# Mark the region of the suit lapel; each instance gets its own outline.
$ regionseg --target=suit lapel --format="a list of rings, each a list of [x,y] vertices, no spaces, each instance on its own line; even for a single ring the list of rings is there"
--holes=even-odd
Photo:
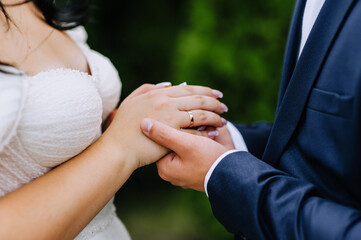
[[[284,59],[282,75],[279,94],[278,102],[278,106],[280,104],[285,92],[287,86],[291,77],[298,58],[298,52],[301,39],[301,35],[302,23],[303,15],[306,3],[306,0],[298,0],[296,3],[294,13],[292,18],[291,25],[288,37],[286,49]]]
[[[298,124],[300,118],[302,114],[310,92],[331,47],[349,11],[356,0],[326,0],[326,1],[318,17],[307,41],[299,60],[296,65],[288,85],[283,87],[285,92],[280,104],[276,114],[275,124],[271,132],[270,136],[263,158],[267,162],[274,166],[278,163],[282,153],[293,134]]]

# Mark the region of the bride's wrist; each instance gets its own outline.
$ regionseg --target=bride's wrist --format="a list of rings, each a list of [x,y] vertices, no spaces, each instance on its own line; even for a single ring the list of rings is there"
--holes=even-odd
[[[111,137],[112,134],[108,132],[105,132],[99,139],[101,146],[102,144],[103,151],[105,151],[107,156],[108,156],[108,161],[114,161],[122,167],[128,169],[133,172],[134,171],[138,168],[138,164],[137,163],[136,158],[133,154],[133,152],[128,150],[126,146],[126,145],[121,142],[117,141],[112,135]]]

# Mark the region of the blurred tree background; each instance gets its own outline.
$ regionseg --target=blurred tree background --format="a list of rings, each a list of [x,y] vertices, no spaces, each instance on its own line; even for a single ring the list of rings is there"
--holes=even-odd
[[[204,85],[221,90],[224,94],[223,102],[227,104],[230,110],[224,117],[228,120],[247,123],[262,120],[273,121],[286,39],[294,1],[284,0],[154,0],[150,1],[142,0],[129,1],[117,0],[93,0],[90,20],[86,27],[89,35],[88,41],[90,46],[110,58],[118,70],[123,82],[122,99],[143,83],[154,83],[169,81],[176,85],[185,81],[189,84]],[[136,171],[116,196],[118,214],[125,224],[134,240],[171,240],[234,239],[213,217],[206,194],[174,187],[158,178],[155,166],[148,166]]]

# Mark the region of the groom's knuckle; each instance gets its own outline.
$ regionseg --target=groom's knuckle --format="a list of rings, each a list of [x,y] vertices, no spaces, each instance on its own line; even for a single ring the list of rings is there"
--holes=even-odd
[[[164,174],[164,160],[160,160],[162,161],[157,162],[157,170],[159,175],[163,180]]]
[[[178,181],[177,184],[179,187],[186,189],[187,188],[187,184],[183,181]]]
[[[166,181],[168,181],[172,180],[170,173],[171,170],[169,166],[168,167],[168,162],[165,162],[161,168],[159,170],[158,168],[158,173],[161,178]]]
[[[158,174],[160,178],[166,181],[167,181],[167,177],[165,173],[163,171],[161,167],[158,167]]]
[[[160,178],[164,180],[165,181],[169,181],[168,176],[162,172],[160,173],[159,174]]]

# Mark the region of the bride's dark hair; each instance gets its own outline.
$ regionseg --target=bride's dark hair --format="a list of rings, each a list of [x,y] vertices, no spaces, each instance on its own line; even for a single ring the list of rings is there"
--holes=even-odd
[[[61,30],[67,30],[85,24],[87,20],[87,16],[86,13],[88,9],[88,4],[84,2],[80,3],[68,3],[70,2],[56,4],[54,0],[26,0],[22,2],[14,4],[9,5],[5,5],[0,1],[0,8],[5,17],[9,24],[11,20],[5,10],[5,7],[15,7],[19,5],[25,4],[29,2],[33,2],[38,8],[42,13],[45,19],[46,23],[55,28]]]

